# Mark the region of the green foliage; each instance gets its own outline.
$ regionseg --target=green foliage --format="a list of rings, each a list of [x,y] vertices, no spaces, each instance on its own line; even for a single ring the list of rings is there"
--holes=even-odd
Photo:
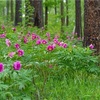
[[[0,62],[4,63],[4,70],[0,75],[0,81],[1,79],[0,86],[0,99],[5,100],[5,99],[12,100],[10,99],[17,100],[37,100],[35,99],[44,100],[54,100],[59,99],[66,100],[65,98],[71,99],[75,98],[77,100],[77,98],[83,99],[84,97],[85,99],[98,98],[100,94],[94,94],[94,96],[91,95],[95,92],[91,92],[91,90],[96,92],[99,93],[100,91],[97,89],[96,91],[96,84],[95,82],[92,87],[91,81],[97,81],[100,71],[99,67],[97,65],[98,61],[98,57],[92,55],[92,51],[88,48],[85,48],[77,46],[70,46],[74,43],[70,43],[73,41],[66,40],[68,44],[68,48],[63,48],[58,45],[56,47],[53,51],[47,51],[47,47],[48,45],[53,43],[53,39],[52,41],[54,35],[50,34],[51,36],[51,40],[46,44],[42,44],[38,45],[36,44],[36,40],[32,40],[31,37],[27,37],[28,41],[28,43],[24,43],[23,41],[23,37],[27,36],[27,32],[30,31],[30,35],[32,35],[32,33],[38,33],[37,35],[42,39],[47,39],[47,38],[42,30],[38,30],[37,28],[31,28],[30,26],[28,30],[27,30],[22,27],[22,28],[18,27],[17,26],[16,31],[14,31],[9,27],[10,28],[6,27],[5,28],[0,30],[1,34],[5,32],[6,30],[6,38],[11,40],[11,46],[7,47],[5,42],[5,38],[0,38],[0,46],[1,44],[0,53]],[[17,52],[14,46],[15,43],[19,43],[21,47],[24,51],[24,56],[20,57],[17,55]],[[17,71],[13,69],[13,63],[17,60],[21,61],[22,66],[21,70]],[[9,52],[13,52],[11,51],[16,52],[15,56],[11,58],[8,57]],[[88,84],[88,90],[84,87]],[[59,41],[63,41],[64,42],[62,38],[59,38]],[[98,89],[99,87],[100,82],[98,80]]]
[[[6,38],[0,38],[0,62],[4,63],[4,70],[0,75],[0,100],[74,100],[99,100],[100,98],[100,69],[98,64],[99,59],[98,56],[94,56],[92,51],[89,47],[85,48],[82,47],[80,42],[77,39],[76,35],[69,34],[70,32],[71,33],[74,27],[74,17],[75,19],[74,10],[74,4],[73,0],[70,0],[68,5],[69,7],[69,19],[70,25],[64,30],[68,32],[68,34],[64,34],[60,34],[60,10],[59,10],[57,15],[54,15],[54,7],[55,5],[54,0],[49,0],[43,3],[49,7],[49,23],[47,32],[51,33],[50,34],[50,41],[48,40],[48,44],[41,44],[37,45],[36,40],[32,40],[31,36],[33,32],[41,38],[39,39],[43,39],[47,40],[48,39],[46,36],[46,31],[42,29],[39,30],[37,27],[30,27],[32,26],[22,27],[20,26],[16,27],[16,31],[13,31],[11,26],[4,26],[5,28],[4,29],[0,28],[0,36],[3,32],[4,33],[6,34]],[[48,45],[53,43],[53,40],[55,36],[55,33],[59,38],[59,42],[66,42],[68,46],[67,48],[60,47],[58,44],[55,49],[51,51],[48,51],[47,48]],[[16,43],[20,44],[20,48],[24,50],[24,56],[20,57],[18,55],[14,45]],[[17,60],[21,61],[22,66],[21,70],[17,71],[13,69],[13,63]],[[33,10],[29,4],[29,1],[27,4],[29,8],[28,9],[28,15],[32,14]],[[9,47],[6,46],[5,39],[10,39],[11,41],[11,46]],[[7,55],[11,52],[15,52],[15,55],[11,58]],[[57,2],[56,4],[57,8],[60,9],[60,0],[56,0]],[[28,43],[24,43],[24,36],[28,39]],[[28,16],[26,22],[29,21],[30,17]],[[30,36],[28,38],[27,33],[30,33]],[[69,39],[65,38],[69,35]],[[65,25],[64,28],[66,28]]]
[[[61,65],[61,67],[66,68],[69,70],[73,70],[71,71],[77,70],[75,71],[80,70],[86,70],[87,72],[94,73],[99,73],[100,72],[99,68],[97,64],[98,64],[98,57],[92,56],[92,51],[88,48],[83,48],[76,46],[73,45],[73,47],[70,47],[70,46],[66,49],[62,51],[58,52],[60,51],[57,52],[58,60],[59,65]]]
[[[31,5],[29,0],[25,0],[25,23],[26,25],[30,24],[28,25],[33,25],[32,18],[33,20],[34,7],[33,8],[32,3]]]

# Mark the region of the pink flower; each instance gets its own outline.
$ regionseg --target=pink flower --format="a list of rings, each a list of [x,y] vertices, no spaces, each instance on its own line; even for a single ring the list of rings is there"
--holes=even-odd
[[[28,40],[25,36],[24,39],[24,43],[28,43]]]
[[[52,45],[54,49],[56,46],[56,44],[54,43]]]
[[[54,38],[53,41],[55,44],[58,44],[58,39],[56,38]]]
[[[47,44],[47,40],[42,40],[42,42],[41,40],[42,44]]]
[[[5,38],[6,36],[6,34],[2,33],[4,34],[0,34],[0,38]]]
[[[59,37],[56,33],[55,38],[56,39],[60,38]]]
[[[0,63],[0,72],[3,72],[4,71],[4,67],[3,63]]]
[[[58,44],[59,46],[63,46],[64,42],[59,42]]]
[[[93,43],[92,45],[91,43],[89,46],[90,49],[93,49],[94,47]]]
[[[32,33],[32,40],[36,39],[37,38],[36,34]]]
[[[16,31],[16,28],[12,28],[13,31]]]
[[[68,46],[65,42],[62,47],[64,48],[68,48],[66,47]]]
[[[8,57],[12,58],[15,54],[15,52],[10,52],[8,55]]]
[[[41,40],[39,38],[36,42],[37,45],[41,44]]]
[[[36,38],[39,39],[40,39],[40,36],[36,35]]]
[[[20,57],[24,55],[24,50],[20,49],[17,50],[18,56],[20,56]]]
[[[20,45],[16,43],[14,46],[17,50],[18,49],[20,48]]]
[[[8,47],[11,46],[11,41],[8,39],[6,39],[6,44]]]
[[[31,34],[29,31],[26,36],[29,37]]]
[[[50,51],[54,50],[54,46],[52,45],[48,45],[47,50]]]
[[[13,66],[14,70],[20,70],[21,69],[21,65],[20,61],[17,61],[13,63]]]
[[[46,33],[46,36],[49,37],[50,37],[50,33]]]

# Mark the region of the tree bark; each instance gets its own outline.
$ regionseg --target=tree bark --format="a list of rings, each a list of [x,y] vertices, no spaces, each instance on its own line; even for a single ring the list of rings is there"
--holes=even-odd
[[[47,30],[48,20],[48,7],[49,6],[45,5],[45,27]],[[48,0],[46,0],[46,1],[47,1]]]
[[[9,0],[7,0],[7,22],[9,19]]]
[[[21,9],[22,4],[22,0],[16,0],[15,13],[15,26],[16,26],[20,23],[21,25],[22,21],[22,12],[20,11]]]
[[[68,19],[68,0],[66,0],[66,10],[67,14],[66,19],[66,26],[68,26],[69,22],[68,21],[69,17]]]
[[[54,11],[55,9],[55,16],[57,13],[57,8],[56,4],[57,6],[57,1],[55,0],[55,6]]]
[[[82,38],[82,30],[81,17],[81,0],[75,0],[75,7],[76,13],[75,26],[75,33],[77,33],[77,36]]]
[[[13,21],[14,15],[13,8],[14,10],[13,5],[13,0],[11,0],[11,21]]]
[[[93,44],[95,49],[96,49],[96,53],[99,54],[100,54],[100,0],[84,0],[84,13],[85,11],[84,16],[84,46],[90,46],[88,45]]]
[[[64,4],[63,0],[61,0],[61,32],[64,32],[63,26],[65,25],[65,21],[64,14]]]
[[[40,28],[41,27],[43,27],[43,13],[42,0],[35,0],[33,1],[34,9],[34,26],[36,26]]]

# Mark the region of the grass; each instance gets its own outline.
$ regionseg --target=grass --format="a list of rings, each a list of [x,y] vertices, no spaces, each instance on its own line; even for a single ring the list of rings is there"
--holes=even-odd
[[[47,84],[46,85],[44,96],[44,100],[100,100],[100,83],[99,76],[94,75],[90,75],[86,77],[87,76],[77,76],[77,75],[73,78],[67,78],[66,76],[62,76],[64,77],[60,80],[52,79],[48,80]]]

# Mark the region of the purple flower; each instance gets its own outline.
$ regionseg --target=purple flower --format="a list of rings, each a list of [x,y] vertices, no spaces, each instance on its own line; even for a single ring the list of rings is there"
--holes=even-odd
[[[49,37],[50,37],[50,33],[46,33],[46,36]]]
[[[32,40],[36,39],[37,37],[37,35],[33,33],[32,34]]]
[[[39,38],[36,42],[37,45],[41,44],[41,40]]]
[[[62,47],[64,48],[68,48],[66,47],[68,46],[65,42]]]
[[[20,56],[20,57],[24,55],[24,50],[20,49],[17,50],[18,56]]]
[[[36,35],[36,38],[39,39],[40,39],[40,36]]]
[[[29,37],[31,34],[29,31],[26,36]]]
[[[54,49],[56,46],[56,44],[54,43],[52,45]]]
[[[3,63],[0,63],[0,72],[3,72],[4,71],[4,67]]]
[[[91,43],[89,46],[90,49],[93,49],[94,47],[93,43],[92,45]]]
[[[50,51],[54,50],[54,46],[52,45],[48,45],[47,50]]]
[[[14,46],[17,50],[18,49],[20,48],[20,45],[16,43]]]
[[[56,39],[60,38],[59,37],[56,33],[55,38]]]
[[[11,46],[11,41],[8,39],[6,39],[6,44],[8,47]]]
[[[25,36],[24,38],[24,42],[25,44],[28,43],[28,40]]]
[[[42,40],[42,42],[41,40],[42,44],[47,44],[47,40]]]
[[[21,65],[20,61],[17,61],[13,63],[13,66],[14,70],[20,70],[21,69]]]
[[[64,43],[65,42],[59,42],[58,45],[62,47]]]
[[[4,34],[0,34],[0,38],[5,38],[6,36],[6,34],[2,33]]]
[[[16,28],[12,28],[13,31],[16,31]]]
[[[15,54],[15,52],[10,52],[8,55],[8,57],[12,58]]]
[[[53,41],[55,44],[58,44],[58,39],[56,38],[54,38]]]

